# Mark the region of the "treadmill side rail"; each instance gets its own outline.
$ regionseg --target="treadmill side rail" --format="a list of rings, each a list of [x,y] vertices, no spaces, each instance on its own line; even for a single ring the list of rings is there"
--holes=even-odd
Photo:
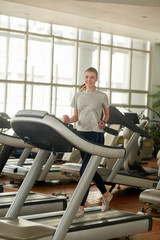
[[[110,239],[132,235],[138,234],[139,233],[151,231],[152,227],[152,217],[148,215],[144,214],[137,214],[125,212],[117,210],[109,210],[108,212],[104,213],[97,209],[86,209],[85,216],[83,219],[74,219],[64,240],[79,240],[83,239],[88,240],[96,240],[100,238],[102,240]],[[23,239],[24,240],[33,240],[37,239],[46,240],[50,240],[52,236],[54,236],[55,231],[64,212],[59,212],[59,214],[51,213],[45,214],[41,214],[30,216],[25,217],[13,218],[0,218],[0,237],[4,237],[4,239],[13,240]],[[96,213],[97,218],[95,220],[93,217]],[[113,218],[110,217],[113,216]]]

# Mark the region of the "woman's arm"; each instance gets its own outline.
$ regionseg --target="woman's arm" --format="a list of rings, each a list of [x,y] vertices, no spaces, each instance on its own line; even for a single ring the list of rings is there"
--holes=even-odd
[[[102,119],[99,123],[99,127],[102,129],[104,129],[106,126],[106,124],[109,119],[109,108],[104,108],[103,111],[103,121]]]
[[[76,109],[74,109],[74,113],[72,117],[71,118],[67,115],[64,115],[63,118],[63,122],[69,124],[69,123],[73,123],[78,121],[78,110]]]
[[[103,120],[106,124],[107,123],[109,119],[109,108],[104,108],[103,113],[104,113]]]

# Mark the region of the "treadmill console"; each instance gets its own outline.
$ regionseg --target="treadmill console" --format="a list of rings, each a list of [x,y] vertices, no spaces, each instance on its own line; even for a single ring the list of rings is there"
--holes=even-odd
[[[135,124],[139,124],[139,119],[137,113],[127,112],[123,114],[128,118]]]

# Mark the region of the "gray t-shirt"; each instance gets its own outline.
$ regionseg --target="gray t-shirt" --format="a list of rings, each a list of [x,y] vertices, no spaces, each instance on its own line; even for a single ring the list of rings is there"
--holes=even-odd
[[[100,129],[98,124],[101,119],[101,116],[103,108],[107,108],[109,107],[109,103],[107,94],[104,93],[97,90],[96,91],[88,92],[85,91],[81,92],[77,92],[74,96],[71,105],[74,108],[78,110],[78,123],[77,130],[82,131],[87,131],[103,132],[103,129]]]

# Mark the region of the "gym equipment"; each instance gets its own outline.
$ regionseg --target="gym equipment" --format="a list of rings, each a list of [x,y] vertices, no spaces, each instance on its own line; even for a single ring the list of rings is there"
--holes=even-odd
[[[138,138],[136,142],[132,143],[132,147],[128,156],[124,163],[120,167],[119,171],[113,180],[113,184],[125,185],[143,188],[156,188],[159,179],[157,176],[152,178],[148,178],[147,175],[148,174],[158,172],[157,171],[156,169],[152,169],[152,172],[146,172],[141,166],[137,164],[135,169],[131,169],[130,166],[134,167],[135,162],[137,159],[138,147],[137,143],[138,143]],[[142,136],[146,138],[146,137],[150,139],[151,137],[147,131],[143,130],[144,127],[146,123],[146,121],[142,121],[140,125],[138,126],[134,124],[140,123],[138,117],[136,113],[127,113],[124,115],[117,109],[111,106],[110,107],[110,117],[108,123],[109,124],[115,124],[125,126],[125,136],[126,140],[124,142],[124,146],[126,146],[132,137],[132,135],[136,132],[140,134]],[[63,174],[76,180],[79,179],[80,175],[79,173],[81,165],[79,164],[66,163],[61,166],[60,169],[62,173]],[[100,166],[98,169],[99,174],[101,175],[105,183],[108,184],[107,178],[109,170],[110,171],[112,171],[112,167],[116,164],[117,159],[112,157],[112,160],[110,159],[107,160],[107,164],[109,163],[110,168],[109,169],[105,167]]]
[[[58,197],[50,195],[37,193],[33,192],[30,192],[20,212],[19,211],[19,216],[26,215],[31,215],[40,213],[44,213],[61,211],[65,210],[67,206],[67,201],[65,197],[61,196]],[[2,192],[4,193],[0,193],[0,217],[4,217],[5,216],[15,197],[17,193],[18,192]]]
[[[44,162],[43,157],[43,150],[40,150],[31,168],[23,182],[14,200],[5,217],[6,218],[0,218],[0,237],[10,239],[22,239],[39,239],[68,240],[75,239],[79,240],[83,238],[97,240],[99,237],[101,240],[118,237],[131,235],[142,232],[146,232],[151,230],[152,220],[151,216],[144,214],[131,213],[113,210],[103,213],[98,209],[90,208],[87,212],[83,219],[73,220],[74,216],[87,189],[100,162],[102,157],[111,157],[120,158],[117,165],[114,170],[109,174],[108,178],[112,180],[117,172],[121,163],[127,156],[134,141],[136,141],[139,134],[135,133],[133,137],[127,145],[126,149],[122,148],[110,147],[102,145],[97,145],[83,139],[56,118],[43,111],[32,111],[20,111],[11,122],[12,127],[19,137],[26,141],[30,144],[39,148],[51,151],[54,148],[61,143],[67,141],[69,145],[92,154],[91,159],[77,186],[69,204],[65,212],[59,213],[55,213],[55,218],[51,212],[51,214],[35,215],[28,218],[17,217],[22,206],[31,188],[35,181]]]
[[[67,205],[67,199],[62,196],[57,197],[41,194],[35,193],[31,192],[33,193],[29,193],[28,199],[27,199],[22,208],[19,214],[22,215],[35,214],[39,212],[43,213],[44,212],[49,212],[51,208],[53,212],[56,211],[60,211],[65,210],[65,209]],[[32,146],[24,143],[24,141],[20,139],[16,136],[10,136],[3,133],[0,133],[0,142],[4,145],[0,153],[0,170],[2,170],[8,159],[14,147],[21,147],[25,149],[25,153],[29,151],[29,153],[32,148]],[[16,192],[12,192],[8,193],[0,193],[0,217],[5,215],[9,208],[12,202],[16,195]],[[44,151],[44,159],[49,156],[49,151]]]
[[[3,162],[3,166],[2,175],[9,178],[12,182],[17,182],[15,181],[21,182],[29,171],[30,167],[29,165],[24,165],[25,162],[28,154],[30,153],[31,149],[25,149],[18,162],[15,166],[14,164],[9,165],[5,163],[7,162],[3,160],[0,161]],[[55,165],[54,163],[55,157],[54,160],[52,156],[50,156],[46,161],[45,165],[43,167],[40,175],[36,182],[41,181],[64,180],[69,181],[74,180],[74,176],[72,179],[65,175],[61,173],[60,169],[60,165]],[[57,151],[62,152],[63,152],[65,156],[68,154],[70,154],[71,161],[68,162],[72,162],[73,158],[74,158],[74,162],[76,162],[80,161],[81,157],[79,151],[76,151],[72,149],[72,147],[67,148],[69,146],[64,144],[60,146],[62,147],[57,148],[56,150],[54,149],[51,151],[57,153]],[[105,130],[105,131],[110,134],[118,136],[118,130],[115,128],[107,127],[106,125]],[[75,131],[72,124],[70,124],[69,127],[72,131]],[[6,154],[6,158],[5,158],[7,161],[9,154],[5,153]],[[9,146],[4,149],[4,152],[8,150]],[[1,135],[0,137],[0,141],[1,139]],[[12,150],[13,149],[9,150],[12,151]],[[25,158],[24,155],[24,153],[25,154]]]
[[[156,187],[156,189],[147,189],[142,192],[139,197],[140,202],[144,203],[145,204],[149,207],[155,210],[159,210],[160,208],[160,179]],[[160,149],[157,154],[158,163],[160,166]],[[160,177],[160,173],[159,171],[159,175]]]

